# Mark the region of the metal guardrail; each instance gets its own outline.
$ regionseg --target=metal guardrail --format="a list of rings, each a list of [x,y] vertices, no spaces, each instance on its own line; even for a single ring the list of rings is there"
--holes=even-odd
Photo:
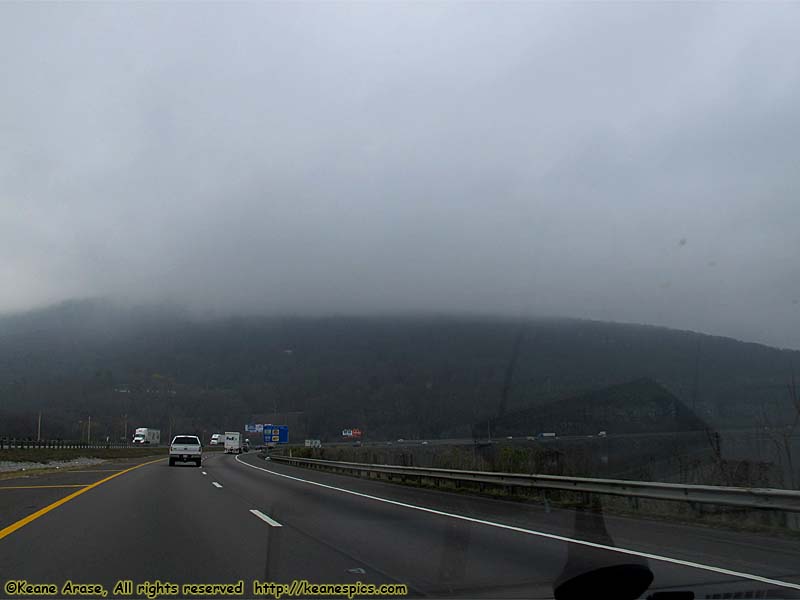
[[[16,438],[0,438],[0,450],[7,449],[91,449],[118,448],[144,447],[145,446],[134,445],[128,442],[112,442],[96,441],[90,442],[70,440],[36,440]]]
[[[458,470],[358,463],[271,455],[271,460],[296,466],[367,475],[399,476],[403,481],[407,478],[442,480],[505,487],[517,487],[612,495],[620,496],[750,508],[800,512],[800,491],[769,488],[749,488],[697,485],[544,475]]]

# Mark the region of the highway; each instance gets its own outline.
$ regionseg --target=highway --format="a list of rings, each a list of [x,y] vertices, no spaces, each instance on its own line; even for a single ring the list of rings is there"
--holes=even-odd
[[[564,442],[585,441],[606,441],[620,439],[660,439],[671,440],[683,438],[699,438],[706,442],[707,434],[703,430],[674,431],[627,433],[609,431],[603,437],[596,434],[582,435],[559,435],[555,437],[540,437],[535,433],[525,436],[496,436],[491,439],[457,438],[443,438],[388,440],[361,440],[361,446],[377,446],[415,447],[420,445],[439,446],[472,446],[476,444],[485,445],[517,445],[534,446],[542,444],[555,444]],[[720,429],[715,432],[725,436],[746,435],[764,436],[768,431],[784,433],[777,429],[770,430],[762,427],[746,427],[748,428]],[[354,441],[337,440],[323,442],[324,447],[354,446]],[[800,438],[800,433],[794,433],[789,436],[795,439]]]
[[[699,597],[717,593],[763,594],[749,597],[800,597],[800,541],[574,511],[414,488],[279,465],[251,453],[240,456],[207,454],[203,466],[168,466],[165,460],[141,459],[67,472],[0,480],[0,577],[5,597],[23,597],[6,591],[7,581],[25,580],[29,583],[101,583],[110,593],[118,580],[183,583],[245,583],[245,597],[270,597],[254,595],[251,581],[281,582],[405,584],[411,597],[552,598],[555,583],[566,569],[575,575],[601,567],[632,563],[648,565],[655,579],[643,598],[654,591],[691,590]]]

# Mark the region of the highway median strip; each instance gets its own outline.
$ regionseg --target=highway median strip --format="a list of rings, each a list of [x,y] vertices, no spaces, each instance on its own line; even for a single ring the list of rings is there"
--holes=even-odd
[[[115,472],[119,472],[127,470],[125,469],[99,469],[97,470],[71,470],[68,472],[75,473],[98,473]]]
[[[42,489],[73,488],[80,488],[85,487],[90,484],[66,484],[62,485],[43,485],[21,486],[0,486],[0,490],[8,490],[31,489]]]
[[[155,460],[146,462],[115,473],[97,482],[90,484],[63,498],[11,524],[0,531],[0,540],[58,507],[70,501],[84,493],[105,483],[119,476],[144,466],[165,460],[165,458],[160,458]]]

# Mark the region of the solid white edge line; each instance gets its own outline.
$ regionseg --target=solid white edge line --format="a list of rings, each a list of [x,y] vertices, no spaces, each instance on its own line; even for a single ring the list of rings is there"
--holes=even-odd
[[[249,513],[250,512],[273,527],[282,527],[282,525],[276,521],[272,519],[267,515],[258,510],[254,509],[250,509]]]
[[[559,541],[576,544],[623,554],[635,556],[727,575],[747,579],[781,587],[800,590],[800,584],[796,584],[752,574],[734,571],[729,569],[663,556],[582,540],[480,519],[409,504],[341,488],[280,473],[241,461],[237,455],[236,461],[246,466],[266,472],[273,475],[324,488],[397,506],[474,523]]]
[[[213,481],[212,484],[213,485],[218,488],[222,488],[223,486],[217,482]]]

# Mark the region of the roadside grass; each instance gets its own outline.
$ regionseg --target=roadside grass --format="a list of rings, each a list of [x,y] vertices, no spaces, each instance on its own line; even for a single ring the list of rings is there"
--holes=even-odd
[[[83,458],[115,459],[122,458],[135,458],[164,455],[168,453],[168,447],[158,447],[148,446],[133,448],[72,448],[50,449],[6,449],[0,450],[0,461],[47,463],[55,461],[65,461]],[[222,449],[215,447],[209,448],[203,447],[203,453],[218,452]]]
[[[33,467],[0,472],[0,481],[4,480],[66,472],[72,470],[85,469],[86,465],[65,466],[59,465],[57,469],[52,463],[59,461],[69,461],[82,458],[98,459],[109,462],[118,462],[132,459],[168,457],[168,447],[149,447],[132,448],[109,448],[87,449],[83,448],[61,449],[6,449],[0,450],[0,461],[41,464],[41,467]],[[203,453],[210,453],[221,452],[221,448],[209,448],[203,447]]]
[[[114,459],[119,458],[136,458],[167,453],[167,448],[159,448],[147,447],[145,448],[104,448],[90,449],[86,448],[54,449],[8,449],[0,450],[0,461],[46,463],[57,461],[67,461],[82,458]]]
[[[98,466],[102,464],[114,464],[133,459],[148,458],[154,459],[162,458],[166,461],[169,450],[165,447],[151,447],[145,448],[63,448],[52,450],[39,449],[31,450],[0,450],[0,461],[6,461],[30,463],[40,463],[42,467],[26,467],[24,471],[20,469],[0,472],[0,481],[33,477],[55,473],[64,473],[77,470],[86,469],[87,465],[59,466],[55,467],[52,461],[67,461],[82,458],[97,458],[104,462],[89,466]],[[207,448],[203,447],[203,454],[222,452],[222,448]]]

